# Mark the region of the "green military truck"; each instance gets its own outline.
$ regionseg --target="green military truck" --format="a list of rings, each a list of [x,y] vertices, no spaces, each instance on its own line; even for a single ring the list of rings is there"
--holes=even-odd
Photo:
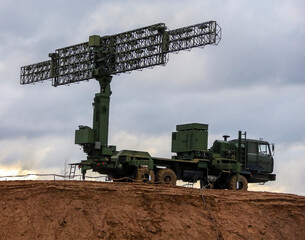
[[[201,186],[207,186],[219,189],[234,189],[247,190],[248,183],[264,183],[268,181],[274,181],[276,176],[273,172],[274,159],[273,158],[274,145],[270,145],[267,141],[247,139],[245,134],[239,133],[238,139],[228,141],[228,136],[224,135],[224,140],[218,140],[214,141],[213,146],[208,150],[208,124],[191,123],[193,124],[176,125],[176,132],[172,132],[172,152],[176,154],[170,158],[166,158],[152,157],[148,152],[128,150],[117,151],[115,146],[108,146],[104,152],[102,147],[89,139],[93,140],[93,130],[89,127],[82,126],[76,132],[75,143],[83,146],[84,150],[88,155],[88,159],[76,164],[80,167],[84,178],[88,169],[99,173],[108,175],[115,181],[133,181],[135,180],[156,183],[171,184],[175,185],[177,180],[181,180],[185,182],[195,182],[200,180]]]
[[[153,157],[147,152],[125,150],[117,151],[115,146],[108,145],[108,137],[110,98],[112,93],[110,85],[113,77],[123,73],[164,65],[168,62],[168,55],[184,50],[218,44],[222,34],[220,27],[214,20],[172,30],[168,29],[164,23],[160,23],[112,35],[99,36],[93,35],[89,37],[89,41],[58,49],[48,55],[52,59],[21,67],[20,84],[29,84],[51,80],[53,86],[68,85],[95,78],[98,82],[101,90],[94,97],[93,127],[80,126],[75,135],[75,143],[81,145],[87,155],[87,159],[71,165],[70,173],[75,173],[76,166],[80,167],[84,178],[88,170],[111,176],[114,181],[127,180],[134,180],[173,184],[178,180],[189,182],[201,181],[201,185],[208,185],[216,188],[247,189],[247,183],[262,183],[276,179],[273,173],[273,157],[269,142],[246,139],[245,134],[239,133],[238,139],[228,141],[228,136],[224,136],[224,140],[216,140],[211,148],[207,149],[208,137],[208,125],[195,123],[191,124],[178,125],[176,131],[172,135],[172,152],[176,154],[171,158],[161,158]]]

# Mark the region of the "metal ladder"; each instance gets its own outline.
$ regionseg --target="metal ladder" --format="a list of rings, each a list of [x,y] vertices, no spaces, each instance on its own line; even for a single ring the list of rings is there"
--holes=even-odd
[[[76,167],[78,165],[74,164],[70,164],[69,179],[73,179],[75,177]]]

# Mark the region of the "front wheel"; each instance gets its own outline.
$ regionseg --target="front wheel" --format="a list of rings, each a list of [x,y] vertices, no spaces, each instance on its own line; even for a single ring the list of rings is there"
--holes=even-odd
[[[172,170],[168,168],[164,169],[159,169],[156,175],[156,180],[162,184],[167,184],[176,185],[177,178],[175,172]]]
[[[228,181],[228,189],[234,190],[238,190],[247,191],[248,186],[248,182],[246,178],[246,177],[242,176],[244,175],[239,175],[238,178],[238,188],[237,186],[236,175],[232,175],[232,177],[231,175]]]

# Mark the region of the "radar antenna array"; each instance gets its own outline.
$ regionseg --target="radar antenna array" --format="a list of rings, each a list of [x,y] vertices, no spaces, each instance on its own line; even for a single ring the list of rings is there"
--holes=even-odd
[[[177,52],[207,45],[217,45],[221,39],[221,29],[215,21],[210,21],[173,30],[168,30],[164,23],[160,23],[145,27],[109,36],[102,36],[94,35],[89,37],[89,41],[79,44],[55,50],[55,53],[49,53],[51,60],[21,67],[20,80],[20,84],[31,84],[48,80],[52,80],[52,86],[64,85],[101,77],[118,74],[151,67],[158,65],[165,65],[168,61],[168,53]]]

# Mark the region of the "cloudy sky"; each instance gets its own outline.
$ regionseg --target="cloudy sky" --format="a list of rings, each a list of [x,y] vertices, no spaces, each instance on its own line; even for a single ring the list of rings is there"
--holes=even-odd
[[[149,151],[154,156],[170,157],[171,132],[175,130],[176,124],[194,122],[209,123],[209,144],[227,134],[236,138],[238,130],[246,131],[249,138],[262,138],[275,144],[275,171],[278,181],[269,183],[264,186],[255,186],[251,189],[285,192],[305,195],[305,56],[305,2],[301,0],[239,0],[223,1],[193,0],[187,1],[177,0],[135,1],[85,0],[56,0],[52,1],[40,0],[0,0],[0,175],[29,172],[46,173],[58,173],[66,162],[77,162],[86,158],[78,146],[74,144],[74,132],[78,125],[92,125],[92,103],[94,95],[100,88],[95,80],[67,86],[53,87],[49,81],[32,85],[19,85],[20,66],[48,60],[48,54],[59,48],[87,41],[90,34],[109,35],[161,22],[165,23],[169,29],[173,29],[215,19],[222,29],[222,39],[218,46],[208,46],[203,49],[195,49],[170,55],[168,64],[164,67],[156,67],[113,77],[111,105],[109,143],[120,149],[133,149]]]

